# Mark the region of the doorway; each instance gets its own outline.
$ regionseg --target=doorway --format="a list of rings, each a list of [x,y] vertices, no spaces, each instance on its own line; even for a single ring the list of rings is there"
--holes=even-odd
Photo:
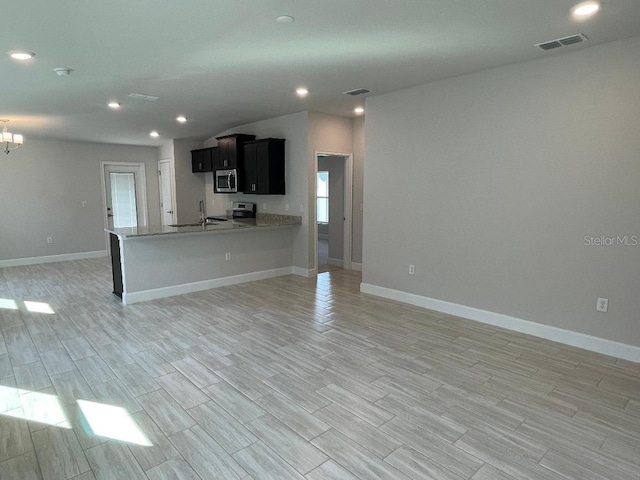
[[[158,162],[158,175],[160,199],[160,215],[162,226],[172,225],[177,223],[176,219],[175,196],[175,175],[173,165],[173,159],[163,159]]]
[[[352,154],[331,152],[316,152],[315,172],[315,190],[316,194],[314,232],[315,270],[317,274],[341,268],[351,269],[352,195]]]
[[[103,193],[105,227],[110,229],[117,228],[147,226],[147,205],[145,167],[144,163],[116,162],[101,162],[101,170]],[[109,246],[107,234],[107,247]]]

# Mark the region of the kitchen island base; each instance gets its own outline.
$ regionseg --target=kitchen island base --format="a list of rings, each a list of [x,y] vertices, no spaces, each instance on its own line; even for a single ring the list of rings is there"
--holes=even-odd
[[[123,229],[109,230],[114,282],[114,294],[120,296],[123,303],[127,304],[215,288],[294,273],[293,260],[293,237],[300,230],[295,227],[301,223],[281,222],[273,224],[243,224],[238,228],[181,229],[165,232],[129,232]]]

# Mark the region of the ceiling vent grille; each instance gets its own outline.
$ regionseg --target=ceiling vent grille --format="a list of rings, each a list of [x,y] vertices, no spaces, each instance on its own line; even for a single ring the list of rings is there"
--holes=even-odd
[[[138,93],[132,93],[128,96],[135,99],[151,101],[155,101],[159,99],[159,98],[160,97],[151,95]]]
[[[583,34],[581,32],[580,34],[569,36],[554,40],[537,44],[535,46],[543,50],[550,50],[561,47],[583,42],[589,39]]]
[[[362,95],[368,93],[370,93],[370,90],[363,88],[358,88],[356,89],[344,92],[342,92],[346,95],[355,96]]]

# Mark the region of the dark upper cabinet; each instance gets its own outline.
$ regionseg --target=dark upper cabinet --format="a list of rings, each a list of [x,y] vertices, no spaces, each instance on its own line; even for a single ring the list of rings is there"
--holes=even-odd
[[[284,147],[285,139],[268,138],[244,143],[244,168],[242,169],[243,187],[243,193],[250,194],[262,194],[285,195],[285,160]]]
[[[234,134],[221,137],[217,137],[217,151],[214,157],[214,170],[226,169],[241,168],[243,159],[243,149],[242,147],[244,142],[255,140],[255,135],[237,134]]]
[[[213,172],[213,160],[215,156],[216,147],[212,147],[208,148],[193,150],[191,151],[192,159],[192,173]]]

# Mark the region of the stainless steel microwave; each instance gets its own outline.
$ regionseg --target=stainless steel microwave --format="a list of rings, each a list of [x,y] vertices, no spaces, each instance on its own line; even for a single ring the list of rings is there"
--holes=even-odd
[[[214,174],[215,185],[215,193],[238,193],[238,184],[237,169],[230,169],[228,170],[216,170]]]

